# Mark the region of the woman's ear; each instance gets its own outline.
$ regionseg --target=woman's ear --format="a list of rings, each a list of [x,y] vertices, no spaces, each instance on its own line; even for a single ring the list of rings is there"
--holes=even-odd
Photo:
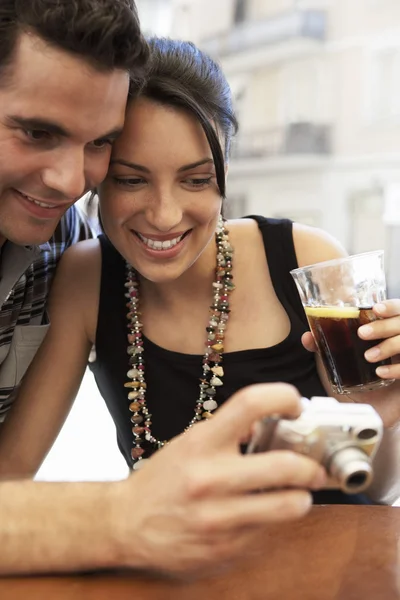
[[[226,161],[225,166],[225,179],[227,179],[228,173],[229,165]]]

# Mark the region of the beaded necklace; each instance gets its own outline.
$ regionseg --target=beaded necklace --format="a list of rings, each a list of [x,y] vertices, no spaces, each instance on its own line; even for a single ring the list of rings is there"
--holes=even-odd
[[[229,295],[234,289],[232,270],[233,249],[229,242],[229,232],[221,216],[216,231],[217,261],[214,281],[212,285],[213,301],[209,311],[210,315],[208,326],[206,327],[207,337],[202,363],[202,374],[199,385],[199,396],[194,407],[194,415],[184,431],[189,430],[196,422],[213,417],[213,412],[218,406],[216,399],[217,388],[223,385],[222,379],[224,371],[221,365],[224,348],[224,338],[230,311],[229,306]],[[127,290],[126,295],[128,299],[128,340],[129,370],[127,374],[129,380],[124,386],[130,390],[128,393],[129,409],[132,414],[131,418],[133,439],[131,454],[134,469],[140,468],[145,461],[146,447],[158,449],[165,445],[168,441],[157,439],[151,432],[152,418],[146,403],[146,394],[145,367],[142,328],[139,309],[139,280],[133,267],[127,263],[126,268],[127,273],[125,286]]]

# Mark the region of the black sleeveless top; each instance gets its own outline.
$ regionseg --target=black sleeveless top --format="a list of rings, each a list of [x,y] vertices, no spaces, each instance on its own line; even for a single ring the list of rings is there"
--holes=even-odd
[[[309,327],[293,280],[289,272],[298,266],[293,242],[291,221],[252,216],[257,222],[263,237],[270,275],[277,296],[288,315],[291,326],[289,335],[280,343],[270,348],[231,352],[223,354],[224,384],[217,391],[216,399],[220,405],[240,388],[254,383],[273,382],[285,382],[293,384],[306,397],[327,395],[317,373],[314,355],[304,349],[300,337]],[[128,392],[124,386],[129,368],[127,349],[127,310],[124,284],[126,280],[125,261],[104,235],[100,235],[102,266],[99,311],[96,338],[96,361],[90,364],[98,386],[116,426],[118,445],[129,467],[133,468],[130,453],[133,437],[131,431]],[[157,439],[170,439],[184,430],[194,414],[194,406],[199,394],[199,381],[202,371],[202,356],[183,354],[166,350],[143,336],[147,386],[146,401],[152,417],[152,432]],[[317,503],[358,503],[364,500],[358,496],[348,496],[338,491],[332,490],[314,493]]]

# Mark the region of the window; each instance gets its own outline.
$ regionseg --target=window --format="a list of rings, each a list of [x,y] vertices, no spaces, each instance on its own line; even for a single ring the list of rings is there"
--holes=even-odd
[[[305,122],[316,122],[320,121],[323,114],[322,95],[326,78],[326,73],[323,77],[323,66],[320,60],[316,59],[308,59],[304,60],[299,60],[288,63],[283,69],[281,73],[280,110],[281,116],[280,120],[282,124]]]
[[[235,24],[238,24],[244,21],[245,21],[247,14],[247,0],[235,0],[234,21]]]
[[[142,29],[146,35],[168,36],[170,34],[172,22],[172,8],[170,0],[136,0],[139,15]]]
[[[228,219],[233,219],[242,217],[246,215],[247,211],[247,200],[245,195],[243,194],[228,193],[227,199],[225,201],[223,205],[223,209],[224,217]]]
[[[368,115],[371,121],[388,120],[396,120],[400,119],[400,47],[392,46],[390,47],[376,49],[370,57],[369,67],[368,88]]]

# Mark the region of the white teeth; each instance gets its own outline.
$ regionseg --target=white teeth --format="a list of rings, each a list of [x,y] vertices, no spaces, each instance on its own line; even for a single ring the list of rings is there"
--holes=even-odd
[[[36,201],[30,198],[29,198],[33,203],[41,207],[46,208],[54,208],[53,206],[43,203]]]
[[[20,194],[31,202],[43,208],[51,208],[49,209],[55,208],[54,206],[46,204],[47,203],[40,202],[20,192]]]
[[[157,250],[165,250],[173,247],[179,243],[182,239],[184,234],[176,238],[169,240],[164,241],[154,240],[145,237],[139,233],[137,234],[139,237],[149,248]]]

